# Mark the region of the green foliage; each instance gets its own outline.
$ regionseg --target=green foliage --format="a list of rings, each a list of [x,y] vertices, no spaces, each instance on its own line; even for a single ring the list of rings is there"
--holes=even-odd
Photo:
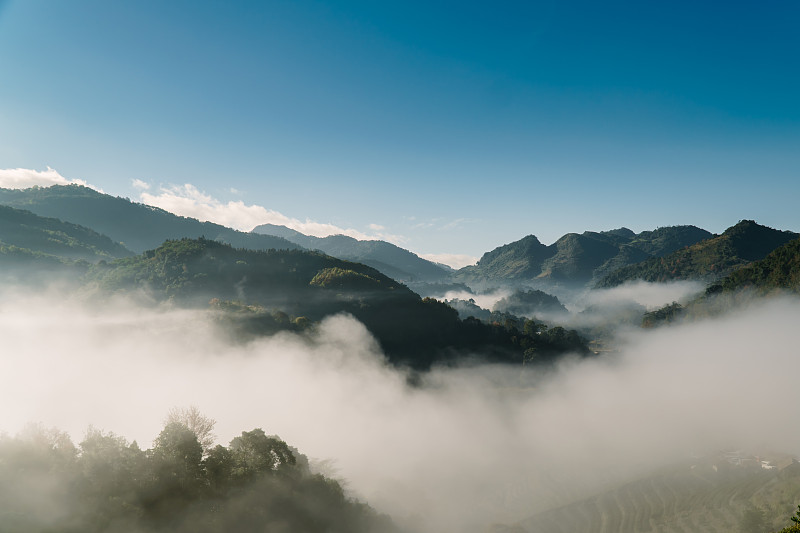
[[[679,280],[699,280],[712,281],[718,279],[751,262],[763,258],[776,248],[798,237],[792,232],[776,230],[745,220],[726,230],[722,235],[707,239],[691,246],[676,251],[664,257],[652,258],[637,264],[624,267],[608,275],[597,283],[597,288],[610,288],[626,282],[639,279],[652,282],[661,282]]]
[[[475,266],[466,267],[458,272],[457,278],[472,282],[490,282],[494,280],[528,280],[540,278],[581,283],[601,277],[622,267],[643,261],[651,257],[659,257],[676,249],[697,243],[712,234],[693,226],[674,226],[636,234],[625,228],[600,233],[587,231],[582,234],[571,233],[563,236],[553,244],[548,246],[541,244],[535,236],[530,235],[518,241],[497,248],[485,254]]]
[[[319,253],[291,250],[258,252],[238,249],[207,239],[184,239],[179,241],[167,241],[159,248],[135,257],[93,266],[86,279],[99,288],[101,293],[119,291],[137,293],[145,289],[157,300],[169,299],[182,305],[207,306],[210,301],[219,323],[241,340],[285,330],[300,331],[329,315],[343,312],[351,314],[363,323],[378,340],[392,362],[425,370],[433,364],[455,362],[464,354],[482,353],[492,362],[521,363],[524,350],[521,333],[500,327],[459,320],[457,312],[448,305],[433,299],[422,299],[403,285],[367,266],[340,260]],[[556,347],[571,345],[555,341],[546,343],[544,351],[549,356]]]
[[[125,198],[114,197],[79,185],[36,187],[22,190],[0,189],[0,203],[30,211],[44,217],[53,217],[89,228],[114,240],[122,243],[131,250],[140,252],[157,247],[166,240],[171,239],[208,237],[225,242],[233,246],[254,249],[298,249],[298,245],[278,237],[241,232],[213,223],[175,215],[161,209],[133,202]]]
[[[800,239],[795,239],[776,249],[764,258],[733,272],[719,282],[711,292],[712,293],[720,291],[731,292],[743,289],[754,289],[761,293],[766,293],[776,290],[788,290],[796,293],[800,291]]]
[[[48,255],[74,260],[97,261],[101,259],[110,259],[131,256],[132,252],[104,235],[99,234],[91,229],[52,218],[41,217],[27,211],[0,205],[0,240],[7,245],[11,245]]]
[[[353,290],[371,290],[376,288],[380,281],[368,275],[349,269],[345,269],[337,267],[321,269],[312,279],[308,285],[334,289]]]
[[[556,297],[539,290],[533,290],[523,291],[519,290],[506,297],[501,299],[494,305],[493,310],[510,313],[519,316],[532,316],[538,313],[567,313],[566,309]]]
[[[365,504],[349,499],[336,481],[309,472],[306,460],[276,436],[269,437],[260,429],[244,432],[226,447],[217,445],[202,459],[202,449],[191,429],[178,423],[170,423],[160,432],[151,450],[143,451],[120,436],[91,429],[77,449],[62,432],[35,427],[16,437],[0,435],[0,528],[4,533],[55,532],[76,533],[127,532],[132,533],[183,532],[219,533],[233,531],[299,531],[311,533],[388,533],[396,530],[388,518],[377,514]]]
[[[684,307],[676,302],[672,302],[672,303],[654,311],[648,312],[645,313],[642,319],[642,327],[647,328],[651,328],[661,324],[673,322],[683,316],[686,311]]]

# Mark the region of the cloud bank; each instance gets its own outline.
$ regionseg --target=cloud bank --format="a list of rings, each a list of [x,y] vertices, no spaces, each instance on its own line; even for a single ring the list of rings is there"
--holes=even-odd
[[[150,185],[140,180],[135,180],[135,187],[140,190],[140,201],[179,215],[216,223],[242,231],[249,231],[261,224],[272,224],[285,226],[307,235],[319,237],[341,234],[361,240],[381,239],[397,244],[402,241],[401,237],[381,232],[384,228],[376,224],[370,224],[370,229],[376,232],[369,234],[353,229],[343,228],[327,223],[316,222],[308,219],[304,221],[286,216],[279,212],[257,205],[247,205],[242,200],[223,202],[201,191],[192,184],[161,186],[155,194],[148,191]]]
[[[36,186],[45,187],[56,185],[63,185],[76,184],[86,186],[90,186],[83,180],[76,179],[70,180],[62,176],[56,170],[49,167],[44,171],[39,171],[31,169],[18,168],[12,169],[0,169],[0,188],[15,189],[23,189]]]
[[[217,421],[216,433],[223,444],[242,431],[260,427],[283,438],[313,458],[330,459],[353,493],[420,531],[485,531],[490,523],[516,521],[542,510],[572,501],[611,481],[622,480],[673,460],[724,448],[756,448],[800,454],[800,430],[795,421],[800,392],[795,383],[800,370],[796,325],[800,304],[795,300],[779,300],[722,319],[628,335],[618,356],[568,362],[551,374],[521,373],[519,368],[491,367],[434,370],[419,387],[409,387],[404,373],[387,366],[374,340],[360,323],[347,316],[330,317],[311,336],[281,335],[244,345],[232,345],[218,336],[208,313],[165,308],[145,310],[121,304],[92,309],[66,299],[6,296],[0,302],[0,335],[4,340],[4,357],[0,362],[0,375],[8,377],[0,391],[0,430],[16,431],[32,420],[69,431],[77,441],[89,423],[149,446],[170,407],[193,405]]]

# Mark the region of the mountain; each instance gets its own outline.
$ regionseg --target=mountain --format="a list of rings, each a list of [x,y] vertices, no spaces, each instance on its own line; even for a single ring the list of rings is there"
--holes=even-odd
[[[297,250],[256,251],[240,249],[209,239],[184,239],[166,242],[161,246],[138,256],[93,265],[86,276],[87,283],[96,288],[97,295],[120,292],[135,296],[145,292],[157,301],[169,300],[182,306],[211,306],[224,314],[221,319],[240,339],[252,334],[273,333],[278,321],[293,330],[332,314],[349,313],[363,323],[377,339],[391,362],[425,370],[435,363],[458,361],[477,353],[485,354],[485,359],[492,362],[521,363],[524,351],[544,362],[567,350],[585,353],[585,347],[570,332],[557,328],[564,339],[555,335],[541,339],[526,335],[514,328],[460,320],[455,309],[433,299],[423,299],[406,287],[369,266],[338,259],[320,253]]]
[[[102,259],[111,259],[130,256],[134,253],[111,239],[88,228],[56,219],[38,216],[31,212],[0,205],[0,244],[24,249],[34,252],[68,259],[95,262]]]
[[[497,248],[483,255],[476,265],[463,268],[456,273],[455,279],[466,283],[489,284],[496,282],[523,282],[537,279],[556,282],[583,283],[599,278],[622,267],[643,261],[651,257],[664,255],[712,236],[709,232],[693,226],[672,226],[637,234],[626,227],[603,232],[568,233],[551,245],[545,246],[532,234],[520,240]]]
[[[800,239],[795,239],[775,249],[763,259],[752,263],[734,271],[709,289],[709,293],[722,292],[731,292],[746,289],[753,289],[762,293],[766,293],[776,290],[788,290],[796,293],[800,292]]]
[[[0,189],[0,204],[27,210],[44,217],[54,217],[64,221],[85,226],[118,242],[137,253],[157,247],[166,240],[171,239],[204,237],[225,242],[234,246],[252,249],[298,249],[298,245],[278,237],[241,232],[210,222],[201,222],[196,219],[178,216],[158,208],[134,202],[124,198],[114,197],[80,185],[36,187],[26,189]]]
[[[0,206],[0,282],[11,286],[21,283],[26,285],[45,286],[52,282],[77,282],[86,271],[90,263],[134,255],[131,251],[107,237],[87,228],[52,218],[40,217],[28,211],[16,209],[6,206]]]
[[[601,279],[596,286],[600,288],[614,287],[627,281],[638,280],[661,282],[677,280],[695,280],[714,281],[749,263],[763,258],[776,248],[798,237],[796,233],[788,231],[781,231],[760,225],[751,220],[743,220],[728,229],[721,235],[706,239],[690,246],[675,251],[663,257],[654,257],[640,263],[621,268]]]
[[[305,248],[321,251],[331,256],[368,265],[395,279],[411,282],[432,282],[443,281],[449,278],[451,271],[446,267],[423,259],[409,251],[387,242],[378,240],[359,240],[345,235],[335,235],[322,238],[306,235],[286,227],[272,224],[264,224],[253,229],[252,233],[277,236],[288,240]]]

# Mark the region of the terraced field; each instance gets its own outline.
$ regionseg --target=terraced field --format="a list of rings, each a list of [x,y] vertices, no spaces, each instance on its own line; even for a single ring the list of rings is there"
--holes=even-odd
[[[536,514],[516,525],[531,533],[728,533],[739,530],[744,512],[756,506],[764,511],[767,527],[773,531],[785,526],[800,501],[800,464],[796,463],[782,471],[769,471],[758,468],[722,468],[715,470],[711,465],[681,466],[663,470],[650,477],[632,482],[587,499]]]

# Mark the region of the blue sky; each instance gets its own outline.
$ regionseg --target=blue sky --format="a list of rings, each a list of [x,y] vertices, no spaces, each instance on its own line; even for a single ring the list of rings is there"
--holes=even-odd
[[[800,2],[781,2],[421,2],[204,1],[0,0],[0,169],[53,170],[68,180],[82,180],[109,193],[245,226],[253,220],[294,223],[298,228],[337,228],[389,239],[420,254],[463,254],[474,256],[532,233],[548,244],[566,232],[627,227],[639,231],[665,225],[694,224],[718,233],[746,217],[780,229],[800,230],[800,31]]]

